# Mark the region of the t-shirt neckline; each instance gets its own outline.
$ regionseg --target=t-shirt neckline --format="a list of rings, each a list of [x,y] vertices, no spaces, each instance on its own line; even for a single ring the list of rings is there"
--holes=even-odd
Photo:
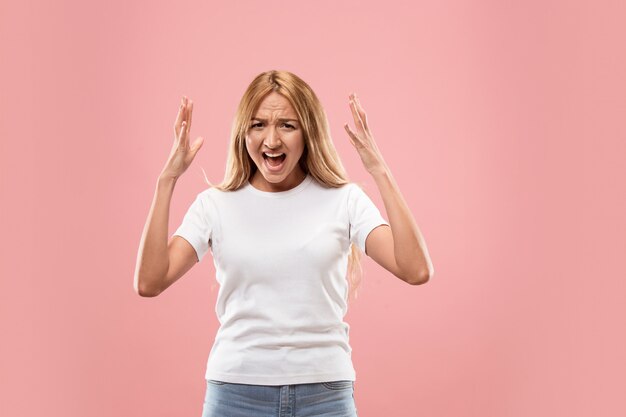
[[[294,187],[288,190],[284,191],[273,192],[267,191],[263,191],[256,188],[248,181],[245,187],[245,189],[254,194],[260,196],[271,198],[281,198],[293,195],[299,192],[304,189],[307,185],[311,183],[313,179],[311,175],[307,173],[306,177],[301,183]]]

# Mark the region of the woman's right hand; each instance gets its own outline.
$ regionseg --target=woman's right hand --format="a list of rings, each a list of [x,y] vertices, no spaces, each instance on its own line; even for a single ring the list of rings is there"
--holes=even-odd
[[[190,148],[189,143],[189,134],[192,118],[193,102],[184,96],[179,107],[179,111],[174,126],[174,143],[168,159],[161,175],[177,179],[185,172],[193,160],[196,154],[203,144],[203,137],[198,137]]]

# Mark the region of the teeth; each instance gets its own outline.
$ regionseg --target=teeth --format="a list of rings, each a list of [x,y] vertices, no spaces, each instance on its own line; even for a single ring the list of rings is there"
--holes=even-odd
[[[277,157],[285,154],[283,153],[273,154],[265,153],[264,151],[264,154],[270,157]]]

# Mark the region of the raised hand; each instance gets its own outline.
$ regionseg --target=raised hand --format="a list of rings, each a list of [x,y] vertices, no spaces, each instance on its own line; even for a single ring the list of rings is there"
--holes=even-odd
[[[381,154],[372,135],[368,125],[367,116],[355,94],[353,92],[349,97],[349,104],[354,120],[356,128],[356,132],[351,130],[347,123],[343,125],[348,134],[351,142],[359,154],[366,170],[371,174],[379,170],[384,170],[386,166]]]
[[[204,138],[198,137],[190,148],[189,143],[189,132],[191,127],[193,106],[193,102],[185,96],[182,99],[174,126],[174,143],[168,159],[162,172],[162,175],[171,177],[177,179],[185,172],[193,160],[196,154],[203,144]]]

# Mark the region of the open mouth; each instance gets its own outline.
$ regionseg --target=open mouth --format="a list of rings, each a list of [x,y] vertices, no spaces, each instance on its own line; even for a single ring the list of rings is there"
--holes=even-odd
[[[286,158],[286,154],[282,153],[278,154],[278,153],[267,154],[263,151],[263,157],[265,161],[266,165],[270,170],[275,171],[280,170]]]

